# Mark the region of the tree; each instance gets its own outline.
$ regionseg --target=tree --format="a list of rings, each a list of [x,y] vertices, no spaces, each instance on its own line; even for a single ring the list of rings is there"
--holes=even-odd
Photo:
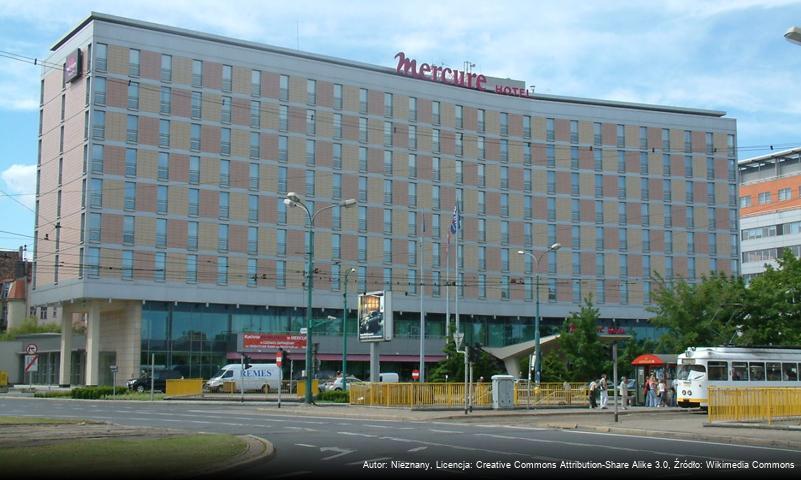
[[[608,347],[602,344],[598,334],[600,312],[592,302],[592,297],[590,296],[584,299],[584,304],[579,312],[574,312],[564,321],[560,334],[560,349],[565,367],[565,380],[585,382],[593,378],[598,378],[603,373],[611,374],[611,355]]]
[[[650,320],[653,325],[666,328],[667,332],[660,338],[657,349],[663,352],[681,352],[692,346],[710,346],[727,344],[736,331],[736,325],[740,324],[748,312],[747,292],[742,278],[728,275],[722,272],[714,272],[707,276],[702,276],[701,281],[693,284],[681,279],[668,282],[656,273],[657,287],[654,294],[654,305],[648,309],[656,315]]]
[[[790,250],[785,250],[783,256],[777,260],[778,268],[768,265],[766,271],[753,279],[747,290],[745,315],[738,319],[738,323],[742,325],[743,338],[737,339],[737,345],[797,345],[801,343],[801,260],[795,257]]]
[[[452,322],[450,326],[450,330],[444,350],[446,358],[433,367],[429,376],[429,381],[434,382],[442,382],[446,381],[453,382],[464,382],[464,356],[456,351],[456,346],[452,336],[455,331],[455,326]],[[479,360],[474,363],[474,380],[483,377],[488,380],[492,375],[504,372],[501,362],[492,356],[482,350],[479,356]]]

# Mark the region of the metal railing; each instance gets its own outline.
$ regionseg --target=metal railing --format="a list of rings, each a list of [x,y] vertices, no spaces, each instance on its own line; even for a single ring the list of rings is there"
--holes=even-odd
[[[463,407],[465,403],[465,383],[355,383],[349,385],[350,401],[352,405],[417,408],[422,407],[449,407],[456,408]],[[515,383],[514,398],[516,407],[551,405],[565,405],[586,406],[588,402],[586,384],[580,383],[567,384],[567,389],[563,383],[543,383],[538,386],[523,380]],[[473,384],[470,394],[472,406],[487,407],[492,405],[492,382],[482,382]]]
[[[765,421],[769,424],[776,420],[801,416],[801,388],[794,387],[739,388],[735,387],[708,387],[708,419],[710,423],[729,421]]]

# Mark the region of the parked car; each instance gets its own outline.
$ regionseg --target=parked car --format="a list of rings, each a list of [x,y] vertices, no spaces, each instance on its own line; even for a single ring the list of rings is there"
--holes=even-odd
[[[169,379],[178,379],[183,378],[180,372],[173,370],[155,370],[153,378],[153,387],[155,391],[166,392],[166,381]],[[127,382],[128,390],[135,391],[142,393],[150,390],[151,386],[150,371],[144,371],[139,378],[132,379]]]
[[[340,391],[343,389],[342,380],[341,376],[331,381],[326,382],[319,386],[320,391]],[[350,385],[356,383],[364,383],[364,381],[354,376],[347,376],[347,384]]]

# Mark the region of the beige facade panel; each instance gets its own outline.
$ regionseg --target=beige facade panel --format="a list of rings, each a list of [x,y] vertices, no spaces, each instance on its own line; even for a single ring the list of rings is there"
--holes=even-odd
[[[155,241],[155,218],[151,217],[137,216],[135,218],[135,241],[136,245],[154,245]]]
[[[200,185],[218,185],[220,180],[219,160],[217,159],[206,157],[200,157]]]
[[[218,223],[204,223],[199,223],[198,230],[198,240],[199,250],[204,251],[217,251],[218,243]]]
[[[168,189],[168,206],[170,214],[180,216],[184,216],[188,210],[188,189],[175,186]]]
[[[122,192],[124,192],[124,183],[116,180],[104,179],[103,184],[103,207],[108,209],[121,210],[123,209],[123,197]]]
[[[107,62],[108,72],[111,73],[123,75],[128,75],[129,59],[129,49],[125,47],[109,44],[107,51]]]
[[[172,76],[175,84],[191,85],[192,59],[181,56],[173,55],[173,61],[172,65],[173,67]]]
[[[127,114],[125,114],[114,112],[107,112],[105,120],[106,121],[105,130],[105,140],[110,141],[125,142],[127,137]]]

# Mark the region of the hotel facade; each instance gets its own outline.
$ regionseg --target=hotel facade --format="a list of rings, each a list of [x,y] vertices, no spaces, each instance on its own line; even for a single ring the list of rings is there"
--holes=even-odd
[[[357,291],[393,291],[394,339],[380,347],[382,368],[408,377],[419,356],[420,294],[426,317],[426,362],[443,359],[447,296],[452,320],[457,307],[467,342],[496,347],[532,340],[539,273],[544,334],[557,326],[591,294],[606,327],[649,336],[648,310],[656,284],[652,276],[695,279],[712,270],[738,272],[738,206],[735,122],[723,112],[534,94],[520,81],[493,78],[465,69],[432,66],[410,53],[387,53],[389,68],[94,13],[54,45],[42,73],[33,304],[60,306],[67,313],[85,314],[87,326],[82,384],[108,383],[108,365],[118,365],[118,381],[133,376],[155,356],[155,363],[180,369],[187,377],[208,376],[220,365],[239,359],[239,333],[297,334],[305,324],[306,216],[283,202],[288,192],[296,192],[317,216],[314,227],[314,307],[316,356],[330,370],[342,357],[342,323],[325,319],[342,316],[345,272],[349,271],[348,304],[354,307]],[[357,375],[366,370],[367,348],[356,341],[355,311],[350,311],[348,360]],[[448,241],[454,205],[459,205],[462,228]],[[60,382],[67,384],[76,362],[61,360]],[[72,349],[70,328],[64,328],[61,359]],[[335,206],[350,197],[358,201],[354,209]],[[291,357],[303,369],[302,351]],[[545,252],[554,242],[562,245],[557,252]]]
[[[747,281],[765,270],[765,265],[778,266],[776,261],[788,249],[797,257],[801,256],[801,148],[792,149],[742,160],[739,164],[742,264],[742,274]]]

